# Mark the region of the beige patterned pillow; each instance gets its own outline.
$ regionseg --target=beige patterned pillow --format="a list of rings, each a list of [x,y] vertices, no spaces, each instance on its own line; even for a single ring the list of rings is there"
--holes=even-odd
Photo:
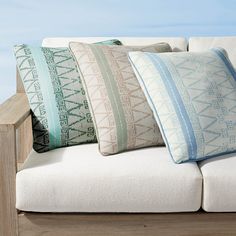
[[[163,140],[160,132],[151,110],[130,64],[127,53],[131,51],[158,52],[170,52],[171,48],[168,44],[164,43],[141,47],[96,45],[73,42],[69,46],[77,61],[80,71],[83,83],[88,99],[99,143],[100,152],[104,155],[114,154],[122,151],[157,145],[164,145]]]

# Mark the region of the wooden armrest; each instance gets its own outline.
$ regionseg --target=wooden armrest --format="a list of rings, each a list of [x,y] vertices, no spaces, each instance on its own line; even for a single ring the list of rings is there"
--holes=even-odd
[[[13,132],[16,140],[16,155],[15,159],[16,159],[18,164],[23,163],[31,150],[32,150],[32,128],[30,112],[30,108],[28,102],[27,96],[23,93],[17,93],[0,106],[0,137],[2,134],[3,138],[7,135],[7,132]],[[9,140],[9,142],[13,142],[13,140]],[[2,144],[0,142],[0,147]]]
[[[14,236],[18,235],[18,224],[17,211],[15,207],[16,192],[15,191],[15,181],[17,169],[17,158],[20,154],[26,156],[30,149],[29,143],[30,145],[32,140],[31,128],[29,125],[31,120],[30,113],[30,109],[26,95],[22,93],[17,93],[0,106],[0,210],[0,235]]]
[[[0,106],[0,131],[4,131],[9,126],[13,126],[15,129],[19,127],[25,120],[30,114],[30,109],[26,95],[22,93],[18,93],[14,95],[1,105]]]

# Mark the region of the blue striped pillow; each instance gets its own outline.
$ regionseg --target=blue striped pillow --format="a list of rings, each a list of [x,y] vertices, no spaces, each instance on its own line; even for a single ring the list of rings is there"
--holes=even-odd
[[[142,87],[161,130],[164,140],[174,161],[177,163],[192,161],[196,161],[236,151],[236,73],[229,60],[227,54],[223,49],[217,48],[204,52],[188,52],[168,53],[156,54],[158,53],[129,52],[129,58],[132,64],[140,84]]]

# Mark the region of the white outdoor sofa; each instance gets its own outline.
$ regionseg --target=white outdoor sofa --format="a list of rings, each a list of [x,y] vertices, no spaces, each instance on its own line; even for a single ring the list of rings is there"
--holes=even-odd
[[[18,235],[27,236],[42,235],[47,236],[62,235],[104,235],[219,235],[236,235],[236,213],[229,212],[236,212],[236,153],[196,163],[176,164],[172,161],[165,147],[154,147],[131,151],[107,157],[103,157],[98,150],[98,144],[89,144],[57,149],[43,154],[39,154],[32,150],[32,139],[30,109],[20,80],[17,76],[17,89],[16,94],[0,106],[0,236],[13,236]],[[223,47],[227,51],[232,63],[236,68],[236,37],[193,37],[188,40],[184,38],[138,38],[117,37],[124,45],[145,45],[160,42],[168,42],[174,51],[201,51],[213,47]],[[70,41],[77,41],[91,43],[115,37],[93,38],[47,38],[43,40],[43,46],[52,47],[66,47]]]

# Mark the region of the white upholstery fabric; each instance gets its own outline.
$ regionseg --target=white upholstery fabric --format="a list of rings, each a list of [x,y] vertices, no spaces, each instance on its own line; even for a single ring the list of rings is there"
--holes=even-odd
[[[189,39],[189,51],[204,51],[211,48],[216,47],[220,47],[224,48],[227,52],[232,63],[235,68],[236,66],[236,37],[193,37]]]
[[[236,211],[236,173],[235,169],[236,165],[236,154],[231,154],[226,156],[215,158],[203,161],[199,164],[203,177],[203,199],[202,206],[204,210],[211,212],[227,212]],[[235,68],[236,66],[236,37],[193,37],[189,39],[189,51],[203,51],[215,47],[220,47],[224,48],[227,52],[232,63]]]
[[[166,148],[155,147],[151,148],[137,150],[107,157],[99,155],[97,144],[89,144],[58,149],[46,153],[40,154],[32,151],[25,163],[23,169],[17,173],[16,182],[16,207],[21,210],[27,211],[46,212],[174,212],[197,211],[201,204],[202,177],[199,169],[196,163],[190,163],[178,165],[174,164],[169,155]]]
[[[160,42],[164,42],[169,43],[173,50],[176,51],[186,51],[187,49],[187,41],[185,38],[175,37],[168,37],[166,38],[160,37],[112,37],[78,37],[74,38],[45,38],[43,41],[42,46],[49,47],[67,47],[70,41],[71,42],[78,42],[93,43],[110,39],[118,39],[125,45],[148,45]]]
[[[203,161],[199,164],[203,177],[203,201],[202,206],[205,211],[214,212],[236,212],[236,154],[229,154],[227,155]]]

